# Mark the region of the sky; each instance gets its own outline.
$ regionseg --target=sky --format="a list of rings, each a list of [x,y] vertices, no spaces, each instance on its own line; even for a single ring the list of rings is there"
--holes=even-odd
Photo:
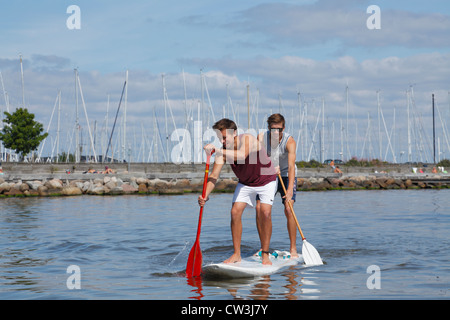
[[[251,114],[250,127],[256,130],[265,128],[267,116],[275,112],[282,112],[287,119],[286,127],[298,141],[297,160],[336,158],[377,158],[390,161],[432,161],[432,93],[440,115],[436,119],[437,159],[450,158],[447,124],[450,120],[450,3],[444,0],[414,1],[358,0],[232,1],[105,1],[20,0],[0,2],[0,68],[3,84],[0,88],[0,111],[13,110],[22,105],[24,92],[25,105],[51,133],[42,156],[55,152],[57,119],[56,98],[61,90],[61,149],[73,150],[76,106],[74,68],[78,71],[86,113],[79,95],[79,116],[85,153],[90,147],[89,129],[97,153],[101,153],[111,132],[128,70],[126,103],[122,102],[112,140],[116,142],[115,150],[131,149],[132,155],[121,155],[134,161],[166,160],[178,141],[166,142],[175,129],[187,128],[191,134],[194,121],[202,119],[202,132],[223,116],[233,118],[243,130],[248,129],[248,108]],[[23,59],[23,88],[19,57]],[[69,10],[73,4],[79,8],[79,13]],[[373,5],[379,8],[379,13],[367,9]],[[118,142],[126,131],[125,144]],[[379,24],[378,30],[367,26]],[[79,28],[71,28],[78,21]]]

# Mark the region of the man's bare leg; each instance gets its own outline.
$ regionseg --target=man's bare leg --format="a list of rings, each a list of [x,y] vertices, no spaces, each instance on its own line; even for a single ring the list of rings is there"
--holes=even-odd
[[[272,232],[272,226],[271,215],[272,205],[263,203],[261,203],[259,209],[257,213],[257,226],[260,238],[262,253],[261,255],[262,259],[262,264],[266,265],[270,265],[272,264],[269,258],[270,241]]]
[[[240,250],[242,234],[242,214],[247,204],[242,202],[234,202],[231,211],[231,229],[232,237],[234,252],[231,257],[224,261],[224,263],[235,263],[241,261],[241,252]]]
[[[286,201],[285,203],[285,213],[287,220],[287,226],[290,242],[290,253],[292,258],[294,258],[298,257],[297,247],[296,246],[297,230],[297,226],[294,219],[293,215],[291,212],[290,207]]]

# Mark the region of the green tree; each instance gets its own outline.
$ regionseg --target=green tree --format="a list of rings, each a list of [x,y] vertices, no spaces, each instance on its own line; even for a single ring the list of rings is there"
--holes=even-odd
[[[15,112],[11,114],[7,112],[4,112],[6,118],[2,120],[5,124],[0,134],[0,140],[2,140],[5,147],[6,148],[12,149],[23,158],[32,151],[36,150],[40,144],[48,135],[48,133],[42,134],[43,130],[43,125],[40,123],[34,120],[34,114],[28,112],[27,108],[18,108]]]

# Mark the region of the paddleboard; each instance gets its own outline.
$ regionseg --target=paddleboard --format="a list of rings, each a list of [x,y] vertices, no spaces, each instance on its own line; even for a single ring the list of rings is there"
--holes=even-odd
[[[276,250],[270,254],[270,259],[273,265],[263,265],[260,256],[258,255],[251,256],[243,259],[240,262],[228,264],[224,263],[220,263],[208,264],[202,267],[202,273],[205,277],[224,278],[253,278],[273,274],[286,267],[295,265],[302,261],[301,255],[296,258],[291,258],[289,252]]]

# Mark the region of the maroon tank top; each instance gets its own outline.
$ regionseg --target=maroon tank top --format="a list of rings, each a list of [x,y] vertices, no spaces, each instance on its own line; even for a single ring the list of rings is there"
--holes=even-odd
[[[232,164],[231,165],[232,170],[238,178],[240,183],[246,185],[246,186],[257,187],[266,185],[268,183],[276,180],[276,172],[266,151],[263,146],[259,151],[251,152],[244,161],[237,161]]]

